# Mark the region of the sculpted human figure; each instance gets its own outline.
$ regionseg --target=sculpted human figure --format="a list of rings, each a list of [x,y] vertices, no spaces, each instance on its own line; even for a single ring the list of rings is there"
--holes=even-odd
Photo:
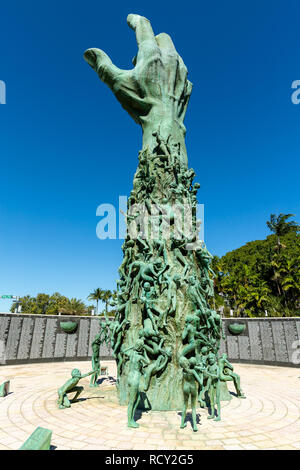
[[[222,328],[222,321],[221,317],[215,310],[211,309],[206,309],[207,315],[207,321],[209,329],[216,339],[220,339],[222,337],[225,341],[225,336],[224,332]]]
[[[220,371],[217,360],[216,356],[213,354],[209,354],[208,359],[208,364],[205,372],[208,377],[207,386],[208,393],[210,401],[210,413],[207,419],[214,419],[214,421],[221,421],[221,415],[220,392]],[[217,406],[217,416],[215,416],[215,406]]]
[[[145,307],[145,310],[147,315],[150,319],[152,323],[153,328],[156,333],[158,333],[157,325],[157,321],[154,316],[154,315],[159,317],[158,320],[159,322],[163,317],[163,312],[159,308],[154,305],[154,301],[157,300],[154,289],[150,284],[149,282],[145,282],[143,288],[143,292],[141,296],[141,302],[143,302]]]
[[[187,408],[190,397],[191,400],[192,416],[192,427],[194,432],[198,431],[197,425],[196,414],[196,406],[198,390],[197,389],[197,374],[194,368],[195,364],[195,358],[191,358],[189,361],[185,356],[181,356],[179,362],[183,370],[183,393],[184,403],[182,413],[181,423],[180,427],[185,428],[187,424],[185,421]],[[198,376],[198,380],[201,381],[201,380]]]
[[[131,310],[131,302],[128,298],[126,293],[124,292],[123,292],[118,294],[118,298],[117,302],[111,302],[111,306],[114,306],[117,312],[118,317],[124,313],[124,320],[127,321]]]
[[[102,343],[101,333],[100,333],[95,336],[91,346],[92,348],[92,368],[94,372],[93,373],[90,380],[90,387],[97,387],[98,385],[97,380],[99,375],[100,369],[100,347]]]
[[[144,391],[147,391],[149,388],[151,377],[157,374],[166,368],[167,365],[172,355],[172,351],[170,347],[163,349],[160,346],[160,353],[156,359],[155,361],[151,362],[149,366],[146,369],[144,375]],[[146,344],[145,347],[146,349]]]
[[[239,375],[234,372],[234,369],[232,365],[228,360],[227,358],[227,354],[224,353],[219,359],[218,364],[219,364],[220,374],[220,380],[223,381],[233,381],[236,391],[238,397],[241,398],[246,398],[240,386],[240,379]]]
[[[127,231],[127,235],[130,240],[136,240],[139,236],[143,236],[145,232],[144,222],[145,222],[143,214],[143,207],[139,204],[132,204],[126,213],[120,209],[120,211],[124,216],[126,220]]]
[[[215,273],[214,272],[210,267],[211,261],[213,257],[209,252],[206,247],[205,243],[203,242],[201,247],[200,249],[196,251],[196,255],[204,271],[204,275],[209,278],[209,273],[211,273],[212,277],[216,277]]]
[[[192,185],[192,182],[195,176],[196,176],[195,172],[193,168],[189,168],[191,169],[185,170],[184,175],[184,183],[187,189],[190,189]]]
[[[201,291],[200,283],[196,280],[195,276],[189,276],[188,281],[188,288],[187,290],[189,297],[193,304],[196,309],[201,309],[199,310],[204,311],[206,307],[205,300]]]
[[[166,272],[163,277],[164,281],[162,283],[166,284],[167,290],[167,307],[164,313],[164,318],[166,318],[168,314],[169,315],[175,315],[177,304],[178,289],[181,287],[181,282],[182,278],[181,278],[180,274],[176,273],[174,275],[170,275]]]
[[[127,285],[126,287],[128,291],[130,286],[133,279],[134,279],[134,284],[137,285],[139,284],[140,280],[146,281],[153,284],[156,278],[157,280],[164,272],[168,267],[168,265],[164,265],[159,258],[153,262],[135,261],[130,265],[128,276]]]
[[[163,257],[165,265],[167,266],[168,264],[168,258],[166,246],[166,240],[164,239],[159,239],[156,238],[152,240],[153,245],[153,253],[155,254],[156,258]]]
[[[71,373],[71,377],[63,386],[58,389],[58,398],[57,402],[60,409],[69,408],[73,402],[75,402],[84,389],[82,386],[77,386],[79,380],[93,374],[95,371],[93,370],[87,374],[81,375],[81,372],[77,369],[73,369]],[[72,400],[69,400],[67,394],[73,392],[77,392]]]
[[[113,327],[111,335],[111,344],[113,351],[114,356],[116,357],[121,346],[121,342],[124,332],[124,328],[125,328],[130,324],[126,317],[125,317],[123,321],[119,322],[120,321],[116,321],[113,323]]]
[[[154,149],[159,156],[167,156],[167,162],[170,157],[171,159],[171,155],[168,146],[168,140],[170,136],[169,135],[166,142],[160,135],[160,130],[158,129],[157,131],[152,134],[156,139],[157,146],[156,149]]]
[[[205,395],[206,388],[204,385],[204,381],[207,376],[205,375],[205,371],[207,366],[205,357],[204,357],[203,353],[194,358],[196,362],[195,366],[195,370],[198,375],[199,391],[198,396],[198,400],[201,407],[205,407],[205,398],[204,393]],[[201,347],[201,353],[205,348],[208,349],[206,347]]]
[[[125,270],[126,266],[132,262],[134,257],[134,248],[135,244],[134,240],[129,239],[124,242],[122,248],[124,255],[123,261],[119,268],[119,273],[121,277],[125,277]]]
[[[149,194],[149,198],[152,203],[147,205],[149,215],[151,216],[151,239],[166,240],[170,238],[170,229],[173,225],[175,220],[174,208],[172,204],[171,206],[167,197],[164,197],[161,201],[161,203],[156,200],[153,195]]]
[[[143,319],[143,328],[141,329],[139,333],[141,338],[144,337],[148,344],[152,345],[154,348],[153,342],[158,343],[160,342],[160,336],[159,332],[154,330],[153,325],[151,319],[147,317]]]
[[[101,327],[100,333],[101,337],[101,344],[105,342],[107,346],[108,345],[110,344],[111,336],[111,332],[110,327],[111,325],[111,321],[107,317],[103,320],[105,321],[102,321],[99,319]]]
[[[140,258],[145,260],[146,262],[150,260],[151,256],[153,255],[151,246],[150,241],[141,237],[137,237],[136,239],[136,243],[139,251],[139,254]]]
[[[180,263],[185,268],[184,272],[184,276],[185,275],[190,265],[189,264],[186,251],[185,249],[186,241],[181,239],[176,239],[175,237],[171,237],[171,246],[174,255]]]
[[[136,428],[140,426],[135,422],[134,417],[137,406],[138,405],[140,389],[140,382],[142,371],[143,366],[148,365],[149,363],[143,354],[143,340],[138,339],[134,347],[130,351],[126,353],[129,357],[129,371],[127,379],[128,383],[129,397],[129,401],[127,414],[128,418],[128,427]]]
[[[200,325],[202,325],[202,327],[206,327],[207,331],[209,329],[209,325],[207,313],[207,309],[202,310],[200,307],[199,309],[195,310],[195,312],[194,313],[197,320],[197,329],[200,329]]]
[[[196,356],[198,356],[202,345],[208,342],[207,338],[205,336],[201,331],[196,329],[195,324],[195,315],[187,315],[185,322],[185,327],[182,334],[182,340],[188,343],[183,349],[180,356],[185,356],[192,351],[195,351]]]

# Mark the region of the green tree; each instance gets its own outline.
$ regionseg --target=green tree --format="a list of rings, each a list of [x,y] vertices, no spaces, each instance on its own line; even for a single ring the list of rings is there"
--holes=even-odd
[[[244,313],[250,316],[259,316],[264,315],[266,309],[269,315],[284,316],[300,315],[300,237],[297,223],[288,220],[292,214],[281,214],[277,217],[272,214],[269,222],[274,233],[265,239],[246,243],[245,245],[221,257],[213,257],[212,268],[216,274],[214,281],[215,287],[215,306],[220,307],[231,308],[239,315]]]
[[[294,232],[298,232],[300,227],[296,222],[287,220],[294,216],[294,214],[286,214],[280,213],[277,217],[274,213],[270,215],[270,220],[266,222],[267,225],[271,232],[273,232],[277,237],[278,244],[280,244],[280,237],[281,237],[292,231]]]
[[[73,315],[83,315],[87,311],[87,307],[85,305],[81,300],[75,299],[70,300],[66,297],[56,292],[52,296],[46,295],[48,294],[39,293],[36,297],[32,297],[28,295],[20,298],[21,309],[22,313],[57,315],[61,313]],[[16,304],[14,303],[11,308],[11,311],[14,312]]]
[[[50,315],[57,315],[61,314],[66,307],[67,307],[69,300],[68,298],[64,296],[57,292],[56,292],[50,296],[47,310],[47,314]]]
[[[92,301],[96,301],[96,313],[98,316],[98,305],[99,301],[105,301],[105,295],[106,291],[99,288],[97,288],[92,292],[91,292],[87,298]]]
[[[64,314],[71,315],[83,315],[86,311],[86,307],[84,303],[80,300],[75,298],[71,298],[68,302],[66,306],[62,309],[62,313]]]
[[[35,298],[30,296],[31,295],[27,295],[25,296],[20,298],[21,312],[24,313],[37,313],[36,310],[36,300]],[[11,307],[11,312],[14,312],[16,308],[17,304],[14,302]]]

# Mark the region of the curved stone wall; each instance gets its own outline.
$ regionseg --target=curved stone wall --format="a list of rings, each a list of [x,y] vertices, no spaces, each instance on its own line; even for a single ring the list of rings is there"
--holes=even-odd
[[[223,322],[226,340],[221,342],[220,353],[226,352],[231,362],[239,362],[259,364],[299,367],[300,363],[300,318],[285,318],[273,317],[271,318],[248,318],[224,319]],[[234,327],[230,326],[237,323],[245,326],[244,330],[239,334],[233,334]]]
[[[26,314],[0,314],[0,364],[7,364],[58,361],[86,360],[92,357],[91,344],[95,336],[100,330],[100,324],[99,319],[94,317],[72,316],[30,315]],[[112,355],[111,348],[103,344],[100,349],[100,354],[103,359],[111,359]],[[78,325],[73,332],[67,332],[62,329],[61,323],[73,321]]]
[[[37,362],[87,360],[91,358],[91,343],[96,334],[100,332],[100,323],[97,317],[32,315],[24,314],[0,314],[0,365]],[[227,339],[221,343],[220,353],[226,352],[231,362],[238,362],[299,367],[300,363],[300,318],[261,318],[245,319],[241,318],[235,319],[223,319],[224,331]],[[100,356],[104,359],[112,359],[112,349],[104,344],[100,350]],[[77,324],[76,330],[72,332],[67,332],[62,329],[61,323],[72,321]],[[232,324],[244,324],[244,330],[239,334],[234,334],[235,329]]]

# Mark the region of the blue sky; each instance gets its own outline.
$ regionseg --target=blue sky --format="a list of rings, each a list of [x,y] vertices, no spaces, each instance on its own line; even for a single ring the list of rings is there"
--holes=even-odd
[[[106,51],[118,67],[129,68],[137,49],[134,33],[126,26],[127,13],[137,13],[150,18],[155,33],[168,32],[189,70],[189,77],[194,86],[185,122],[187,129],[186,140],[190,166],[194,168],[200,183],[199,202],[205,204],[205,237],[208,248],[214,254],[222,255],[248,241],[264,238],[268,232],[265,222],[271,213],[294,213],[299,223],[299,187],[300,107],[291,103],[291,83],[300,78],[299,25],[300,5],[298,1],[235,0],[207,2],[141,1],[111,2],[89,1],[11,1],[1,5],[0,54],[0,77],[7,85],[7,105],[0,105],[1,138],[0,143],[1,176],[0,193],[0,294],[23,295],[58,291],[70,297],[86,298],[90,291],[97,287],[113,289],[121,259],[121,240],[100,241],[96,236],[96,207],[102,203],[117,204],[119,195],[129,195],[141,145],[141,130],[125,112],[111,93],[82,58],[85,48],[98,47]],[[9,308],[9,303],[1,301],[0,312]]]

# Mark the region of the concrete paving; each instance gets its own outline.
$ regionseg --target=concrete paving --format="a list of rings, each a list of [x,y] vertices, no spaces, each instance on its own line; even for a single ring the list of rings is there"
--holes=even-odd
[[[109,377],[103,377],[99,389],[89,388],[89,377],[79,382],[85,387],[79,402],[72,404],[70,409],[59,410],[57,404],[57,389],[69,378],[72,368],[79,368],[84,374],[92,368],[90,362],[47,363],[11,366],[1,366],[0,371],[0,383],[7,379],[11,381],[11,393],[0,400],[0,450],[18,449],[38,425],[53,430],[52,444],[57,450],[70,449],[94,450],[99,449],[155,449],[159,450],[236,449],[244,450],[261,449],[300,449],[300,369],[290,368],[235,364],[235,371],[240,374],[242,387],[248,399],[239,399],[235,397],[229,402],[223,402],[222,411],[222,419],[219,423],[207,419],[207,409],[198,409],[199,424],[197,433],[192,431],[190,421],[185,429],[180,429],[180,412],[143,412],[137,421],[141,427],[137,429],[127,429],[127,408],[119,406],[115,396],[114,380],[116,373],[115,362],[107,361],[100,364],[108,366]],[[233,392],[233,385],[229,383],[228,388]]]

